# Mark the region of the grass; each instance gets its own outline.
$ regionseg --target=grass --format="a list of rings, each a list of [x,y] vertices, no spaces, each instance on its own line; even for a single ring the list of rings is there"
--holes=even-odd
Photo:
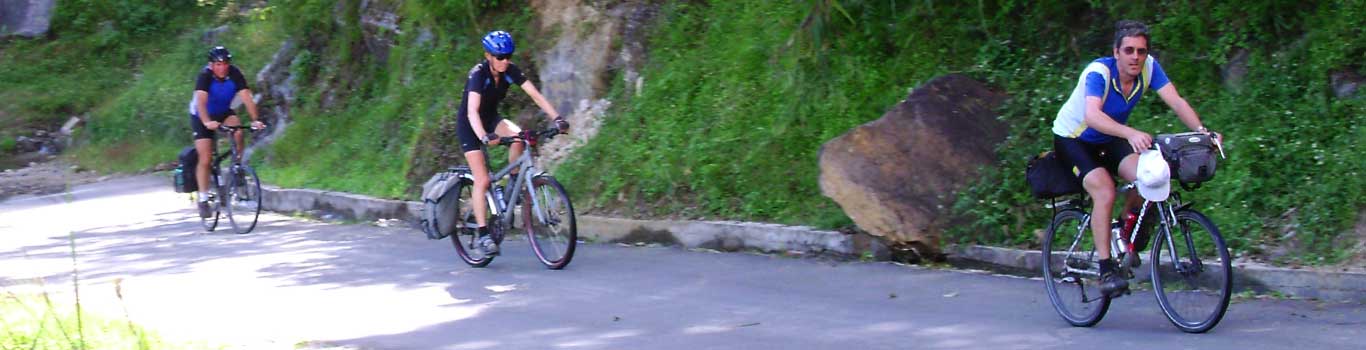
[[[196,348],[207,349],[223,348],[219,346],[165,341],[158,335],[132,321],[125,306],[122,318],[91,311],[83,305],[75,237],[68,236],[72,265],[72,293],[50,293],[42,280],[35,281],[42,292],[17,292],[0,287],[0,349],[135,349],[142,350]],[[121,304],[124,299],[121,284],[122,279],[115,279],[113,292]],[[87,289],[84,295],[89,298],[90,293]]]
[[[1019,247],[1038,245],[1032,231],[1047,222],[1048,211],[1027,194],[1021,172],[1029,156],[1049,147],[1048,127],[1083,63],[1107,53],[1113,21],[1124,18],[1146,21],[1152,29],[1154,54],[1209,127],[1230,136],[1229,153],[1214,181],[1184,197],[1217,223],[1235,256],[1269,256],[1269,247],[1292,247],[1273,263],[1323,265],[1349,260],[1352,236],[1344,236],[1366,203],[1366,114],[1366,97],[1334,97],[1328,76],[1345,72],[1366,74],[1357,57],[1366,56],[1366,3],[1358,1],[1256,1],[1243,6],[1219,3],[1006,3],[951,6],[936,3],[812,0],[789,2],[664,2],[649,29],[641,94],[615,78],[607,96],[614,101],[599,134],[556,171],[582,210],[630,216],[763,221],[831,228],[852,226],[852,221],[818,186],[817,154],[823,143],[880,116],[923,82],[946,73],[965,73],[1011,94],[998,116],[1012,131],[998,149],[998,162],[986,165],[955,197],[945,241]],[[83,166],[106,171],[138,171],[167,160],[187,142],[184,108],[191,73],[201,64],[199,35],[204,28],[230,23],[226,39],[247,75],[254,75],[286,36],[294,36],[302,51],[289,67],[299,83],[289,131],[256,161],[264,181],[287,187],[306,187],[407,199],[433,171],[464,161],[455,149],[452,117],[465,67],[478,59],[477,35],[494,27],[535,34],[532,7],[518,1],[468,3],[436,1],[377,2],[404,17],[385,61],[368,52],[355,1],[298,0],[269,7],[250,16],[223,18],[214,7],[155,21],[156,6],[111,12],[58,10],[58,40],[8,41],[0,56],[0,114],[15,125],[57,123],[74,113],[92,116],[75,154]],[[1134,113],[1134,125],[1149,131],[1182,131],[1169,109],[1151,95]],[[1246,52],[1247,83],[1225,85],[1221,72],[1241,52]],[[546,39],[519,34],[519,47],[549,48]],[[532,105],[513,91],[506,116]],[[523,50],[515,60],[529,62],[537,50]],[[100,52],[95,60],[75,53]]]
[[[173,349],[178,347],[161,339],[161,337],[129,320],[77,312],[76,304],[52,294],[19,294],[5,291],[0,297],[0,330],[0,349]]]

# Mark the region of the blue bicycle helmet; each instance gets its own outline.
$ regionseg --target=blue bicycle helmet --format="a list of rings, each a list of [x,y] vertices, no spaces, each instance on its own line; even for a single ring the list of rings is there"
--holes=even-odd
[[[483,46],[487,52],[495,56],[499,56],[504,57],[512,54],[515,50],[515,45],[512,37],[508,32],[497,30],[489,33],[483,37],[482,42]]]

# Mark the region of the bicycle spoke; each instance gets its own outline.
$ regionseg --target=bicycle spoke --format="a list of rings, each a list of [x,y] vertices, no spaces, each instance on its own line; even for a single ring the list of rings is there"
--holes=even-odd
[[[1163,223],[1159,233],[1164,236],[1164,243],[1154,247],[1152,267],[1154,287],[1159,303],[1168,319],[1181,330],[1188,332],[1204,332],[1214,327],[1221,319],[1226,310],[1231,292],[1231,266],[1227,250],[1217,229],[1209,219],[1196,212],[1184,209],[1175,215],[1177,223]],[[1164,254],[1160,251],[1164,248],[1169,250]]]
[[[524,192],[523,198],[530,202],[522,204],[524,225],[534,252],[544,265],[552,269],[564,268],[572,258],[577,238],[572,205],[562,186],[550,176],[538,176],[532,180],[533,185],[529,192]]]
[[[1042,257],[1046,290],[1055,309],[1062,318],[1072,325],[1087,327],[1095,324],[1103,317],[1109,305],[1109,299],[1102,296],[1096,283],[1099,277],[1097,260],[1094,251],[1086,241],[1092,237],[1089,233],[1089,216],[1079,210],[1072,209],[1063,211],[1056,215],[1043,240]],[[1065,251],[1053,251],[1054,247],[1060,247],[1067,246]]]

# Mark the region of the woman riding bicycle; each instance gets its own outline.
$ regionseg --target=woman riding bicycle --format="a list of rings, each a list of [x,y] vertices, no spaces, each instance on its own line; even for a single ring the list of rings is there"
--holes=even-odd
[[[201,69],[197,77],[193,97],[189,104],[189,120],[193,135],[193,141],[199,158],[195,173],[196,180],[199,190],[197,197],[200,216],[206,218],[213,216],[208,203],[209,171],[216,133],[220,125],[241,126],[241,121],[232,107],[233,100],[239,100],[246,105],[252,120],[251,129],[260,129],[265,127],[260,120],[252,94],[241,71],[231,63],[232,55],[224,46],[216,46],[207,53],[208,65]],[[243,135],[240,130],[231,135],[237,142],[240,153]]]
[[[471,198],[483,198],[491,185],[486,156],[482,150],[484,144],[497,145],[500,137],[516,136],[522,130],[511,121],[503,119],[498,112],[498,106],[505,96],[510,85],[518,85],[557,125],[560,130],[567,130],[569,125],[531,82],[526,79],[519,67],[511,63],[510,59],[515,50],[513,38],[506,31],[492,31],[483,37],[484,59],[469,71],[458,112],[457,133],[461,146],[474,178]],[[488,234],[486,214],[488,209],[488,202],[481,200],[472,200],[472,205],[477,223],[478,247],[488,255],[496,255],[499,251],[498,245]],[[509,161],[515,161],[525,148],[521,143],[510,145]]]
[[[1181,97],[1156,60],[1149,56],[1149,36],[1146,25],[1136,21],[1122,20],[1117,22],[1114,38],[1113,56],[1099,58],[1091,62],[1082,73],[1075,89],[1058,113],[1053,126],[1055,150],[1063,162],[1081,179],[1083,186],[1092,199],[1091,226],[1095,242],[1110,242],[1111,211],[1116,198],[1116,187],[1112,177],[1116,173],[1127,181],[1135,181],[1137,172],[1138,154],[1151,146],[1154,138],[1149,134],[1126,125],[1130,113],[1141,98],[1145,89],[1155,91],[1186,126],[1195,131],[1208,132],[1191,106]],[[1109,297],[1127,290],[1128,283],[1114,273],[1118,265],[1104,245],[1097,244],[1096,254],[1100,257],[1101,291]],[[1132,212],[1141,201],[1135,192],[1130,192],[1125,204],[1125,213]]]

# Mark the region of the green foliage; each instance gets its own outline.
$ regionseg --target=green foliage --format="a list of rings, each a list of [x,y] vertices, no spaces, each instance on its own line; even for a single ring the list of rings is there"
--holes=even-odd
[[[1363,98],[1333,98],[1327,77],[1330,71],[1359,69],[1363,44],[1353,38],[1361,33],[1363,6],[1354,2],[1303,3],[1290,1],[1268,1],[1255,4],[1167,4],[1162,6],[1127,3],[1121,8],[1096,8],[1106,14],[1096,21],[1098,27],[1120,16],[1146,21],[1152,29],[1154,54],[1208,127],[1228,135],[1228,159],[1221,162],[1217,178],[1194,192],[1186,192],[1184,198],[1213,218],[1235,253],[1265,254],[1265,246],[1286,246],[1292,253],[1278,258],[1283,263],[1335,263],[1346,257],[1352,244],[1339,235],[1351,226],[1366,200],[1366,180],[1359,176],[1366,168],[1366,155],[1360,145],[1366,138],[1358,125],[1366,120]],[[1022,173],[1028,157],[1051,147],[1049,125],[1088,57],[1063,60],[1031,59],[1021,48],[1014,52],[997,49],[983,49],[976,72],[1013,94],[1001,115],[1012,124],[1012,135],[1000,148],[1002,162],[985,170],[980,182],[961,193],[954,211],[974,224],[955,228],[950,234],[956,241],[1035,247],[1034,231],[1044,227],[1050,212],[1028,196]],[[1187,130],[1152,92],[1130,118],[1136,128],[1154,133]],[[1241,51],[1247,54],[1245,83],[1226,89],[1218,69]],[[1006,25],[1023,26],[1063,15],[1044,11],[1039,17],[1023,16]],[[1056,44],[1033,48],[1047,53],[1062,48]],[[1093,35],[1108,35],[1108,27]]]
[[[10,349],[171,349],[191,347],[212,349],[223,347],[204,344],[191,344],[167,342],[154,333],[126,319],[118,319],[91,314],[88,310],[78,317],[71,304],[55,295],[43,294],[19,294],[4,292],[0,297],[0,330],[0,348]]]
[[[516,33],[529,33],[530,8],[523,4],[499,2],[428,1],[407,1],[395,9],[405,17],[385,60],[373,53],[355,54],[352,48],[363,44],[358,20],[332,22],[330,16],[318,16],[329,22],[329,32],[307,30],[312,41],[294,60],[290,69],[302,83],[291,116],[293,123],[270,151],[260,174],[266,181],[283,186],[339,190],[391,198],[408,198],[431,173],[463,161],[454,136],[454,114],[468,68],[478,61],[482,50],[477,41],[487,28],[509,29]],[[307,1],[282,8],[284,18],[308,16]],[[356,16],[357,3],[342,3],[339,17]],[[509,100],[504,115],[515,115],[519,105],[530,105],[530,101]],[[537,39],[525,34],[518,38],[519,47],[534,47]]]
[[[916,59],[918,43],[903,39],[916,33],[881,30],[911,22],[913,13],[889,11],[886,4],[845,4],[843,12],[827,0],[801,3],[767,2],[714,2],[702,5],[678,3],[664,5],[649,44],[649,62],[642,72],[645,81],[643,93],[620,103],[603,124],[600,134],[612,136],[586,144],[558,172],[572,187],[597,191],[578,200],[582,207],[652,208],[635,213],[646,215],[674,215],[689,218],[712,217],[808,224],[824,227],[848,226],[849,220],[833,202],[819,194],[816,156],[821,144],[857,125],[873,119],[906,95],[905,87],[946,71],[938,62]]]
[[[57,40],[38,39],[8,42],[0,53],[0,87],[0,115],[8,115],[6,122],[37,126],[59,123],[71,115],[85,113],[115,95],[131,82],[139,66],[164,52],[162,43],[173,40],[178,32],[195,21],[197,16],[207,10],[193,6],[193,2],[175,1],[109,1],[76,0],[59,2],[54,11],[51,29]]]
[[[1050,124],[1086,62],[1110,53],[1113,22],[1127,17],[1150,24],[1155,53],[1186,99],[1200,112],[1206,124],[1229,135],[1229,153],[1216,180],[1185,196],[1217,221],[1236,252],[1257,252],[1264,245],[1287,245],[1296,250],[1286,260],[1311,263],[1338,261],[1346,255],[1338,233],[1349,227],[1363,204],[1362,155],[1362,98],[1339,100],[1328,91],[1327,75],[1333,71],[1361,71],[1362,44],[1362,5],[1352,2],[1263,1],[1254,4],[1148,3],[1087,4],[1071,3],[980,2],[973,6],[850,1],[808,1],[793,3],[665,3],[650,42],[643,93],[630,97],[619,85],[613,94],[619,101],[600,131],[611,138],[590,141],[558,173],[575,189],[581,206],[636,214],[791,222],[828,227],[848,224],[848,219],[818,191],[816,157],[819,145],[854,126],[873,119],[925,79],[948,72],[965,72],[1003,88],[1013,96],[1000,110],[1012,133],[999,148],[1000,161],[960,194],[952,210],[962,224],[948,232],[951,241],[1036,247],[1034,231],[1042,228],[1049,214],[1026,190],[1021,172],[1028,157],[1051,147]],[[1134,114],[1135,127],[1155,133],[1185,131],[1168,108],[1151,94]],[[1248,57],[1245,83],[1226,89],[1219,69],[1242,54]]]
[[[190,144],[188,108],[189,97],[193,89],[195,75],[204,65],[204,53],[208,45],[201,41],[201,31],[191,30],[160,42],[140,69],[140,78],[132,81],[128,86],[105,93],[111,98],[105,104],[91,111],[91,119],[82,134],[89,144],[76,152],[78,160],[90,168],[107,171],[135,171],[146,169],[155,164],[171,161],[179,149]],[[251,77],[264,66],[283,40],[275,20],[249,19],[230,28],[228,34],[214,43],[228,46],[234,53],[234,65]],[[244,111],[241,117],[248,118]]]
[[[582,208],[634,215],[753,220],[835,227],[852,225],[844,212],[819,192],[817,157],[821,144],[879,116],[923,82],[951,71],[966,73],[1009,92],[1011,98],[999,112],[1012,131],[998,149],[999,163],[983,168],[981,177],[957,195],[949,241],[1032,247],[1050,212],[1028,194],[1022,176],[1027,158],[1051,146],[1050,125],[1086,62],[1111,53],[1113,22],[1132,18],[1150,24],[1154,54],[1208,126],[1227,135],[1229,156],[1215,181],[1183,196],[1217,222],[1236,253],[1266,253],[1264,246],[1289,247],[1281,262],[1318,264],[1342,261],[1350,244],[1339,233],[1351,226],[1366,201],[1365,154],[1366,97],[1335,97],[1329,77],[1364,72],[1366,5],[1362,1],[1145,2],[1029,2],[1010,0],[968,3],[808,0],[783,2],[690,1],[661,3],[650,30],[641,93],[615,78],[609,97],[615,102],[597,137],[578,150],[557,172]],[[136,170],[166,159],[187,141],[184,112],[192,72],[202,65],[200,31],[225,22],[232,26],[225,39],[250,77],[258,71],[287,34],[301,46],[289,69],[299,87],[286,134],[258,160],[264,180],[281,186],[323,188],[405,199],[432,172],[463,160],[455,145],[453,115],[466,69],[479,59],[478,36],[493,28],[513,30],[522,48],[544,48],[548,41],[534,36],[532,7],[520,1],[380,0],[363,3],[401,14],[388,54],[374,54],[360,26],[360,0],[302,0],[274,3],[243,16],[219,17],[239,4],[234,0],[168,1],[77,0],[60,3],[53,20],[56,39],[0,43],[0,116],[28,124],[54,124],[72,114],[91,113],[77,159],[100,170]],[[1184,131],[1170,110],[1151,92],[1132,117],[1135,127],[1154,133]],[[1247,66],[1242,84],[1224,84],[1223,71],[1228,64]],[[521,93],[511,93],[506,116],[532,105]],[[536,50],[521,49],[515,59],[530,69]]]

